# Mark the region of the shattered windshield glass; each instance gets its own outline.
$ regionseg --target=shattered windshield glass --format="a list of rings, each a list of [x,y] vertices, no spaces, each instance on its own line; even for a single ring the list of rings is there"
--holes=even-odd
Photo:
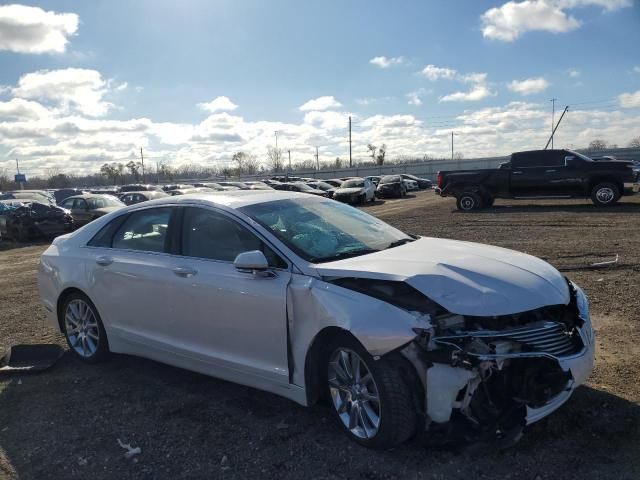
[[[306,260],[317,263],[366,254],[390,248],[414,240],[410,236],[374,217],[362,211],[347,205],[329,200],[303,199],[302,200],[281,200],[250,205],[239,209],[269,230],[292,250]]]

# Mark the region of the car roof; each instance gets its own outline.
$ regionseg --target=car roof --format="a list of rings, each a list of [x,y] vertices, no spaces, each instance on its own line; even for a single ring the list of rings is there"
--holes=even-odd
[[[226,207],[232,209],[237,209],[245,206],[279,200],[316,198],[314,196],[304,193],[276,190],[236,190],[232,191],[215,191],[203,193],[191,193],[183,195],[164,197],[145,202],[145,205],[157,205],[183,203],[220,206]]]
[[[110,195],[106,194],[95,194],[90,193],[86,194],[83,194],[70,196],[64,199],[65,202],[69,199],[74,199],[79,198],[83,199],[96,198],[102,198],[107,197],[114,198]],[[134,193],[132,192],[124,192],[127,193]]]

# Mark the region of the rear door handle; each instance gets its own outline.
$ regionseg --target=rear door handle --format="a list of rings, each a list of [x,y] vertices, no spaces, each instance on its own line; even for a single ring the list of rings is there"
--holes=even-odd
[[[545,170],[546,173],[550,173],[555,172],[557,171],[555,169],[551,169],[549,170]]]
[[[521,174],[524,172],[520,171],[514,171],[511,173],[516,174]]]
[[[105,256],[100,256],[95,259],[96,264],[97,264],[101,266],[107,266],[113,263],[113,259],[111,257]]]
[[[175,267],[173,270],[174,274],[180,277],[187,278],[197,274],[197,270],[194,269],[189,267]]]

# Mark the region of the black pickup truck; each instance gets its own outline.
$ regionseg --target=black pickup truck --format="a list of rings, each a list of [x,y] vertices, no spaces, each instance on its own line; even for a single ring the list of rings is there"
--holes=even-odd
[[[595,205],[610,205],[616,203],[622,195],[633,193],[635,176],[633,169],[633,162],[621,161],[596,162],[584,155],[570,150],[537,150],[513,153],[509,161],[502,164],[496,169],[445,171],[438,172],[436,194],[444,197],[451,196],[456,198],[458,210],[468,211],[491,206],[495,198],[523,199],[538,198],[590,198]]]

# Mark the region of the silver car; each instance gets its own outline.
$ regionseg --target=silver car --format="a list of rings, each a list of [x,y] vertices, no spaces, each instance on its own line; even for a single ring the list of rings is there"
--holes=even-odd
[[[582,290],[544,261],[525,254],[485,245],[409,235],[358,209],[326,198],[292,192],[251,190],[169,197],[127,207],[95,220],[79,231],[57,238],[42,255],[39,270],[39,290],[50,322],[64,334],[71,350],[82,360],[91,363],[105,359],[110,352],[138,355],[282,395],[306,406],[326,397],[339,426],[356,442],[371,448],[386,448],[402,443],[417,432],[464,432],[464,438],[500,437],[503,441],[518,439],[522,428],[559,408],[592,371],[594,344],[587,300]]]

